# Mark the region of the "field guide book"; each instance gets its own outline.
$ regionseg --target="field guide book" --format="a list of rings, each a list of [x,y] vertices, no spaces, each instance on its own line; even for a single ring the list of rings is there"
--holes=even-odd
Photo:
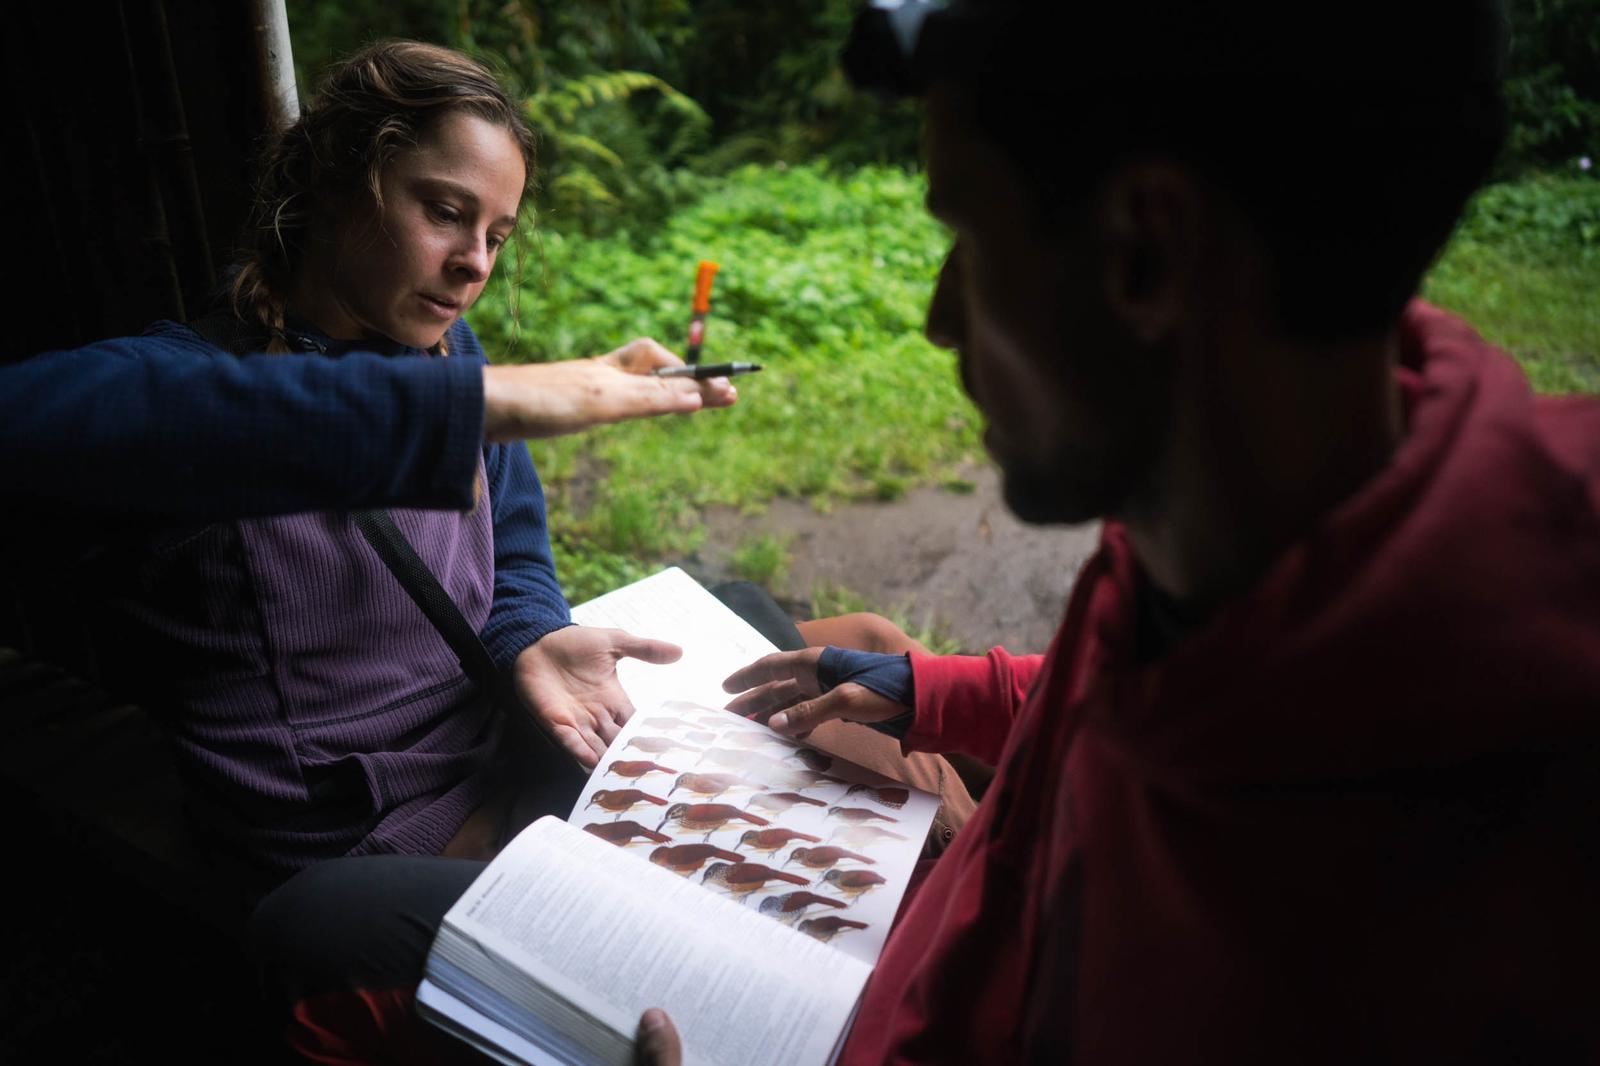
[[[722,679],[775,648],[683,571],[674,567],[575,608],[575,621],[673,641],[685,649],[681,661],[661,667],[624,659],[617,668],[636,712],[596,766],[568,819],[542,818],[511,842],[449,911],[430,954],[417,1002],[424,1016],[504,1063],[633,1063],[637,1019],[649,1006],[666,1009],[683,1037],[686,1063],[726,1066],[760,1063],[824,1066],[837,1056],[937,809],[938,799],[722,709]]]

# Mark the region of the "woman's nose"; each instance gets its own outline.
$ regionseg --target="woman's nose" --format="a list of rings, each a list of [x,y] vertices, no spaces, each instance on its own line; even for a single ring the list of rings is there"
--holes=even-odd
[[[475,237],[458,249],[452,258],[452,266],[469,280],[477,282],[486,280],[493,263],[493,254],[489,251],[486,237]]]

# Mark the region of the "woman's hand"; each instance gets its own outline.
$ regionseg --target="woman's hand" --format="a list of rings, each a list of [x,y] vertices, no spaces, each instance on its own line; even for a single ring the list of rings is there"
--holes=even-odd
[[[492,442],[558,436],[601,424],[670,413],[688,413],[704,408],[731,406],[737,399],[737,391],[727,378],[693,379],[651,376],[650,371],[658,367],[682,365],[682,360],[650,338],[640,338],[604,356],[551,363],[484,368],[485,438]]]
[[[851,681],[840,684],[824,694],[818,677],[818,662],[825,649],[812,646],[803,650],[770,654],[737,671],[723,681],[724,691],[741,693],[725,706],[730,711],[760,720],[779,733],[802,738],[824,722],[836,719],[865,723],[888,721],[906,712],[908,708]]]
[[[519,654],[512,668],[513,686],[523,704],[551,737],[586,768],[592,768],[634,711],[616,676],[616,661],[627,656],[653,663],[669,663],[681,657],[682,648],[668,642],[631,635],[625,631],[574,625],[549,633]]]

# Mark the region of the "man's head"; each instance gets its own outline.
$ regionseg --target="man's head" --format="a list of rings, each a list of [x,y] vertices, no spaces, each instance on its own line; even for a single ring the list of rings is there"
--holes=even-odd
[[[1174,432],[1176,360],[1198,337],[1217,345],[1241,317],[1262,332],[1310,345],[1380,336],[1390,329],[1492,159],[1503,127],[1497,88],[1497,13],[1483,2],[1389,5],[1357,0],[1313,11],[1283,4],[1125,1],[1115,6],[976,0],[883,27],[874,47],[870,23],[860,27],[845,60],[859,80],[922,94],[927,99],[930,206],[951,225],[957,239],[930,312],[929,335],[962,352],[963,380],[989,422],[987,442],[1006,475],[1008,501],[1027,519],[1069,521],[1118,512]]]

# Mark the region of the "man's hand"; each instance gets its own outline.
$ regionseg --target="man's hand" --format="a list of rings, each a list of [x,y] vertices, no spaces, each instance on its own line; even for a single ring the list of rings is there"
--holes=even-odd
[[[681,1041],[669,1016],[657,1007],[643,1012],[636,1037],[636,1060],[639,1066],[681,1066],[682,1058]]]
[[[737,400],[737,390],[725,377],[700,381],[684,378],[660,378],[649,374],[656,367],[682,365],[682,360],[653,340],[640,338],[604,356],[551,363],[484,368],[485,437],[492,442],[551,437],[628,419],[730,406]]]
[[[663,641],[633,636],[624,631],[572,625],[548,634],[519,654],[512,668],[513,686],[521,701],[557,742],[584,766],[592,768],[634,710],[618,681],[615,666],[619,658],[632,657],[656,664],[675,661],[683,654],[679,646]]]
[[[722,683],[725,691],[742,693],[727,704],[727,710],[762,721],[777,732],[802,738],[822,723],[836,719],[865,723],[886,721],[905,713],[908,708],[852,682],[842,683],[823,695],[816,668],[824,648],[812,647],[797,651],[771,654],[733,673]]]

